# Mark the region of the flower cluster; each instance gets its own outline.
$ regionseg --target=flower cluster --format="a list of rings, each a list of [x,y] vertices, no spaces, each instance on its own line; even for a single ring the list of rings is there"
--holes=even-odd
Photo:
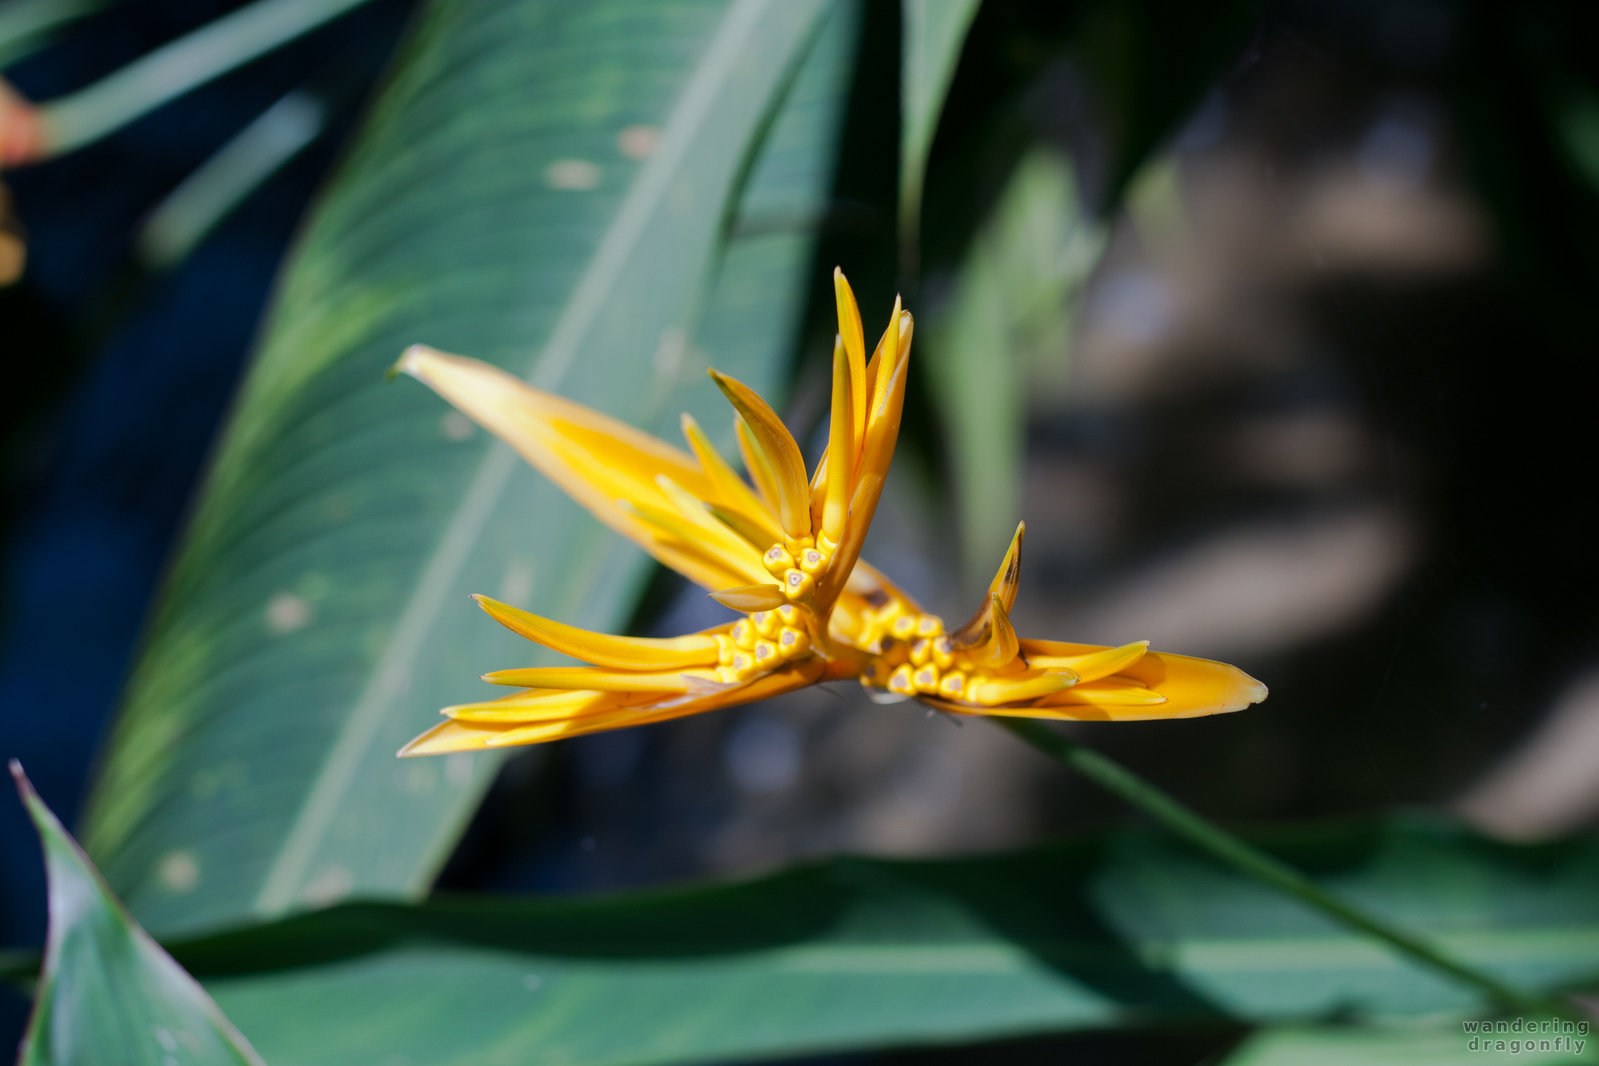
[[[834,347],[830,428],[826,450],[809,475],[799,446],[770,406],[744,384],[712,370],[711,376],[735,409],[739,447],[752,484],[738,475],[691,417],[682,418],[688,453],[587,408],[536,389],[492,366],[417,345],[397,364],[500,438],[607,524],[744,616],[700,633],[660,640],[587,632],[481,596],[476,599],[492,617],[521,636],[589,665],[512,669],[486,674],[484,680],[519,690],[500,699],[446,707],[446,720],[405,746],[402,756],[527,744],[675,718],[764,698],[824,681],[850,679],[891,696],[913,697],[947,712],[1105,721],[1189,717],[1239,710],[1266,697],[1264,686],[1228,664],[1149,651],[1147,642],[1105,647],[1018,638],[1010,620],[1019,582],[1023,528],[1019,527],[984,600],[970,621],[951,631],[859,556],[893,455],[904,402],[913,318],[897,304],[870,358],[858,306],[843,273],[834,270],[839,328]]]

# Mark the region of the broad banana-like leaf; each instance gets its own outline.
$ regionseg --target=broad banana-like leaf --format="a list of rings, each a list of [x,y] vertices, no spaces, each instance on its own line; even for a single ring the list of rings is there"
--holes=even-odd
[[[361,895],[415,895],[427,886],[497,766],[493,757],[395,761],[395,749],[434,720],[436,708],[474,694],[481,671],[537,660],[528,646],[485,620],[466,597],[478,591],[595,629],[625,624],[646,560],[421,387],[382,379],[405,345],[419,341],[495,362],[550,390],[665,434],[685,406],[715,426],[729,423],[703,371],[707,361],[761,387],[773,385],[790,343],[809,234],[737,222],[741,214],[813,219],[827,183],[854,33],[853,10],[820,0],[608,0],[579,4],[439,0],[427,6],[354,146],[295,247],[264,335],[144,644],[86,819],[86,846],[137,917],[162,934]]]
[[[747,883],[588,899],[442,899],[421,905],[351,904],[173,948],[275,1066],[381,1061],[387,1052],[436,1066],[555,1062],[602,1066],[728,1061],[905,1044],[966,1042],[1027,1033],[1155,1024],[1289,1024],[1442,1015],[1457,1021],[1493,1010],[1479,995],[1166,837],[1135,833],[987,858],[908,862],[840,859]],[[1599,980],[1599,838],[1545,846],[1498,845],[1454,827],[1402,822],[1265,837],[1257,842],[1326,886],[1442,945],[1463,960],[1529,990],[1572,989]]]

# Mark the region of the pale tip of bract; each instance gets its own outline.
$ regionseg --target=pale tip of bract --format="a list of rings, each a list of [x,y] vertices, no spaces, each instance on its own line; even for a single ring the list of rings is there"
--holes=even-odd
[[[1076,672],[1067,668],[1053,668],[1045,671],[1045,676],[1051,679],[1057,687],[1057,691],[1072,687],[1079,683],[1081,676]]]
[[[439,727],[434,727],[409,741],[396,752],[396,758],[407,758],[418,757],[440,753],[428,749],[429,743],[434,739],[434,735]]]
[[[391,381],[400,375],[407,375],[420,380],[422,376],[420,364],[429,358],[441,355],[439,351],[428,346],[420,344],[413,344],[406,348],[397,361],[389,367],[385,374],[385,379]]]

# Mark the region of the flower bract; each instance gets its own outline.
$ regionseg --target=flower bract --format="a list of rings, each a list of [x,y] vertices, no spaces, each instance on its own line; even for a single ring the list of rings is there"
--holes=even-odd
[[[483,679],[516,690],[498,699],[446,707],[444,721],[405,746],[402,756],[529,744],[680,717],[757,700],[824,681],[854,679],[889,698],[915,698],[947,712],[1106,721],[1191,717],[1238,710],[1266,697],[1265,687],[1231,665],[1148,650],[1147,641],[1109,647],[1019,638],[1009,620],[1019,586],[1023,527],[1019,527],[983,602],[970,620],[952,631],[859,556],[893,456],[902,414],[914,321],[897,301],[871,353],[852,289],[839,270],[833,273],[839,326],[832,358],[832,397],[826,450],[810,471],[795,439],[772,408],[745,384],[712,370],[711,377],[734,408],[738,445],[750,481],[740,476],[691,417],[682,418],[685,451],[574,402],[538,390],[492,365],[416,345],[397,364],[513,448],[603,522],[709,592],[741,617],[703,632],[672,638],[641,638],[592,633],[479,595],[482,609],[517,634],[585,665],[505,669]]]

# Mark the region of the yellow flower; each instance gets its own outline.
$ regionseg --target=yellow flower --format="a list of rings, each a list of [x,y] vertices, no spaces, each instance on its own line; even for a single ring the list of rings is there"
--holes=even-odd
[[[405,746],[402,756],[534,743],[689,715],[759,699],[827,680],[855,679],[890,696],[915,697],[950,712],[1102,720],[1188,717],[1238,710],[1265,697],[1265,687],[1229,665],[1148,651],[1145,641],[1116,648],[1018,639],[1008,619],[1018,586],[1022,528],[1018,530],[983,605],[970,621],[952,633],[859,556],[890,465],[902,414],[913,319],[897,303],[870,360],[856,300],[841,272],[834,270],[839,329],[835,343],[830,431],[826,451],[809,477],[798,445],[770,406],[744,384],[712,370],[712,377],[735,408],[739,444],[753,487],[736,473],[690,417],[682,418],[690,454],[587,408],[538,390],[488,364],[416,346],[397,364],[517,450],[597,517],[745,617],[703,632],[667,640],[611,636],[577,629],[480,596],[477,601],[493,618],[524,637],[590,665],[503,670],[484,679],[521,690],[501,699],[444,708],[447,720]]]

